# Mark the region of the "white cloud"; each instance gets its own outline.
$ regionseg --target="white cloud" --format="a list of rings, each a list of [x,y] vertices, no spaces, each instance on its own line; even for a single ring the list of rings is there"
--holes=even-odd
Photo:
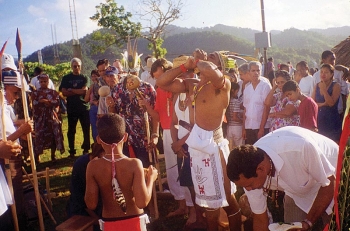
[[[44,17],[46,14],[44,10],[44,9],[30,5],[27,9],[30,14],[36,17]]]

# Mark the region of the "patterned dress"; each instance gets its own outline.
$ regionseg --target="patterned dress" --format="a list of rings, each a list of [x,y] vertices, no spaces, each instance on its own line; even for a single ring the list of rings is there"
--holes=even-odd
[[[139,106],[138,101],[136,95],[132,95],[132,98],[130,98],[130,93],[123,85],[123,83],[119,83],[112,89],[111,93],[115,103],[116,112],[125,119],[126,125],[126,132],[129,134],[128,139],[128,144],[136,148],[146,148],[147,144],[146,132],[144,120],[144,113],[143,109]],[[142,81],[138,88],[145,98],[150,104],[154,108],[155,103],[156,99],[156,92],[151,84]],[[149,116],[149,122],[151,125],[151,119]]]
[[[271,126],[270,131],[273,131],[279,128],[287,126],[299,126],[300,124],[300,118],[298,114],[295,114],[291,116],[286,118],[281,118],[275,117],[277,118],[271,118]],[[299,104],[300,106],[300,101],[293,102],[288,100],[288,98],[286,97],[282,99],[282,92],[277,92],[279,93],[274,94],[274,97],[277,101],[275,106],[271,107],[270,113],[279,112],[283,110],[286,105],[291,104],[298,110]]]
[[[56,109],[59,105],[59,94],[57,91],[50,89],[40,89],[33,91],[32,95],[33,105],[33,113],[35,132],[35,151],[36,155],[42,154],[44,149],[48,149],[52,147],[53,143],[55,143],[56,149],[63,153],[65,152],[63,141],[62,124],[57,114]],[[38,102],[42,99],[49,99],[52,105],[48,105]]]

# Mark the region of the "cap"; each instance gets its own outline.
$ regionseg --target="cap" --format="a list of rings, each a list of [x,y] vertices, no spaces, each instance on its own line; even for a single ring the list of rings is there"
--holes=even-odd
[[[117,75],[119,72],[117,68],[113,66],[109,66],[106,70],[105,74],[108,75]]]
[[[2,80],[4,85],[13,86],[15,86],[19,88],[22,88],[21,79],[20,73],[17,71],[11,70],[9,71],[2,71]],[[26,81],[24,81],[24,86],[26,91],[29,91],[29,87]]]
[[[17,68],[15,64],[13,56],[9,54],[4,53],[2,57],[2,63],[1,68],[2,70],[6,68],[9,68],[13,70],[17,70]]]

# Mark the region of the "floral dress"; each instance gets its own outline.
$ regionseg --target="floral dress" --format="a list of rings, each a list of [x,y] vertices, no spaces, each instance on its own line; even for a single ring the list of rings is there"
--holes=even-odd
[[[57,91],[50,89],[40,89],[33,91],[32,95],[33,105],[33,115],[35,131],[35,151],[36,155],[42,154],[44,149],[48,149],[52,147],[53,143],[55,143],[56,149],[63,153],[65,152],[63,141],[62,124],[57,114],[56,109],[60,103],[59,94]],[[38,102],[42,99],[47,99],[52,103],[49,106],[43,103]]]
[[[279,128],[286,126],[299,126],[300,124],[300,118],[298,114],[293,115],[289,117],[283,118],[275,117],[277,118],[271,118],[271,126],[270,131],[273,131]],[[283,92],[279,92],[273,95],[274,99],[277,101],[275,106],[271,107],[270,113],[279,112],[283,110],[286,105],[291,104],[298,110],[299,104],[300,106],[300,102],[299,100],[295,102],[291,101],[289,101],[287,97],[283,98],[282,97]]]

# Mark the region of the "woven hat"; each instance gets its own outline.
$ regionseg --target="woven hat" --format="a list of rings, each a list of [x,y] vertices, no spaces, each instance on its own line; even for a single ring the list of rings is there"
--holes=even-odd
[[[9,68],[13,70],[17,70],[17,68],[15,64],[13,56],[9,54],[4,53],[2,57],[2,61],[1,70],[6,69],[4,68]]]
[[[176,57],[178,58],[173,59],[173,68],[179,67],[182,63],[183,65],[189,57],[190,56],[179,56],[181,57]]]

